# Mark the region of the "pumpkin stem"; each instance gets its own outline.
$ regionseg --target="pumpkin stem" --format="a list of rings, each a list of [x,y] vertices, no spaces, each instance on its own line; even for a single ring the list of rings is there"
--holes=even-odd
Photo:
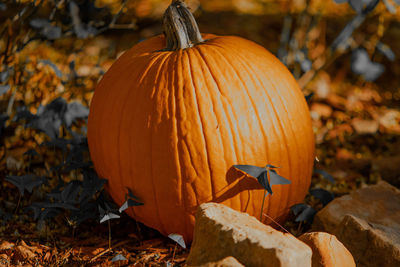
[[[167,9],[164,14],[163,18],[164,34],[166,38],[166,47],[163,51],[174,51],[191,47],[195,45],[204,41],[201,35],[196,22],[193,16],[188,9],[185,3],[184,3],[179,0],[173,0],[171,4]]]

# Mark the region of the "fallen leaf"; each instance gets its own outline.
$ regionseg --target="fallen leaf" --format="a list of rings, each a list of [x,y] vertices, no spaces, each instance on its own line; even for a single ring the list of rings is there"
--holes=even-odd
[[[379,123],[377,121],[373,120],[364,120],[356,118],[352,120],[352,125],[357,133],[362,134],[373,134],[377,132],[379,127]]]
[[[7,241],[3,241],[0,245],[0,250],[5,250],[13,248],[15,246],[14,243],[11,243]]]

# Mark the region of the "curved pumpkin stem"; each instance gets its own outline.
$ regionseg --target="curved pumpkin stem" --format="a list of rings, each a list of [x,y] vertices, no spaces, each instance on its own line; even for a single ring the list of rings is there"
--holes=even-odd
[[[196,22],[193,16],[185,4],[179,0],[173,0],[171,4],[167,9],[164,14],[163,18],[164,34],[166,38],[166,47],[163,51],[174,51],[191,47],[195,45],[204,41],[201,35]]]

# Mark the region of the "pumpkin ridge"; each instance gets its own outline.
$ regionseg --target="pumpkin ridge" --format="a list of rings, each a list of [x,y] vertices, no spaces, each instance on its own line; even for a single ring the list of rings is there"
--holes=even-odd
[[[209,188],[211,189],[212,200],[216,195],[216,193],[214,185],[212,179],[213,176],[211,168],[211,164],[208,152],[209,151],[207,143],[206,133],[206,129],[204,128],[205,122],[204,124],[204,119],[202,116],[202,112],[199,104],[199,100],[200,98],[198,94],[197,90],[195,86],[195,80],[192,67],[193,65],[193,59],[194,55],[191,53],[187,53],[189,62],[188,66],[191,79],[191,82],[193,94],[193,100],[195,101],[198,117],[199,123],[200,123],[199,127],[201,131],[201,135],[204,143],[204,153],[207,163],[209,178],[210,184]],[[202,198],[204,198],[204,196],[199,198],[199,202],[203,202]],[[192,51],[196,51],[195,47],[190,50]],[[200,89],[200,90],[204,88],[204,87]],[[213,109],[214,111],[214,106]]]
[[[89,123],[92,124],[99,125],[99,127],[94,127],[95,131],[94,136],[100,136],[100,134],[104,125],[103,121],[105,114],[101,114],[104,116],[98,116],[94,122],[91,119]],[[105,82],[109,80],[108,76],[111,76],[111,71],[107,76],[107,71],[102,78],[103,83],[100,82],[99,87],[95,90],[104,90],[106,96],[112,95],[112,90],[103,89]],[[102,103],[97,103],[99,101],[96,97],[96,94],[93,96],[92,103],[96,103],[99,105],[97,106],[101,107],[104,105],[110,105],[109,101],[106,101],[109,97],[100,97],[100,102]],[[95,138],[96,143],[94,146],[100,154],[104,155],[104,147],[101,138]],[[109,171],[104,171],[104,167],[106,165],[103,159],[106,157],[101,156],[97,158],[99,158],[100,164],[97,164],[97,168],[98,172],[103,174]],[[91,107],[92,114],[97,109],[96,105],[92,104]],[[91,135],[93,130],[89,130],[87,135]],[[97,155],[96,152],[91,151],[91,154]],[[118,69],[121,66],[117,66],[114,67]],[[93,127],[87,127],[91,129]],[[88,139],[92,140],[91,138]]]
[[[227,62],[229,66],[231,66],[233,71],[235,72],[245,91],[253,108],[255,118],[257,119],[258,126],[258,130],[262,135],[264,140],[268,140],[269,138],[265,131],[265,127],[261,118],[258,106],[257,105],[253,98],[253,96],[249,90],[242,76],[242,72],[237,69],[237,64],[241,64],[242,68],[248,69],[248,64],[241,59],[239,51],[236,56],[237,57],[233,56],[234,58],[227,57],[223,57]],[[248,73],[248,76],[251,81],[251,85],[258,87],[260,86],[264,92],[263,94],[267,94],[265,88],[262,84],[258,77],[254,77],[255,72],[251,68],[251,72],[245,72]],[[265,164],[269,164],[271,159],[270,155],[270,151],[268,142],[264,142],[265,148],[263,152],[266,160]],[[266,199],[264,205],[263,213],[265,209],[269,210],[271,200]],[[266,197],[263,192],[261,197],[260,204]],[[258,198],[260,194],[254,194],[253,197]],[[216,49],[219,54],[224,55],[217,49]],[[236,59],[235,64],[230,61]],[[254,205],[253,208],[255,210],[257,209]]]
[[[159,231],[164,233],[171,234],[167,232],[167,231],[162,219],[164,216],[168,222],[170,215],[162,216],[159,203],[157,191],[158,185],[163,183],[159,183],[158,179],[163,178],[162,174],[154,174],[153,161],[154,163],[153,156],[154,156],[153,151],[154,147],[153,142],[153,133],[156,131],[150,130],[149,144],[150,171],[151,181],[153,193],[152,195],[155,203],[156,208],[155,208],[158,220],[160,227]],[[161,63],[157,64],[158,68],[157,67],[155,82],[154,82],[152,90],[150,94],[150,98],[159,97],[155,95],[157,91],[166,89],[164,87],[160,88],[160,80],[164,75],[168,75],[168,71],[166,74],[166,70],[170,70],[170,67],[169,67],[173,57],[169,54],[163,57]],[[149,121],[152,129],[157,128],[157,122],[158,118],[149,117]],[[153,120],[155,121],[152,124],[151,121]]]
[[[264,140],[268,140],[269,139],[267,134],[265,133],[265,129],[263,123],[260,118],[257,106],[254,101],[251,94],[250,95],[247,87],[242,78],[241,72],[236,69],[234,65],[230,62],[230,58],[224,57],[224,58],[232,67],[239,79],[242,83],[247,93],[249,100],[252,105],[257,118],[258,124],[259,125],[258,130],[262,133]],[[252,75],[250,75],[250,73],[256,73],[252,70],[248,72],[249,74],[249,79],[251,79],[253,85],[262,87],[263,93],[265,95],[267,95],[267,90],[266,92],[265,88],[258,77],[256,78]],[[248,69],[248,65],[246,61],[245,63],[240,56],[236,58],[237,59],[236,63],[241,63],[241,67]],[[266,147],[265,150],[266,163],[270,163],[268,160],[272,157],[268,156],[270,151],[268,147],[268,142],[265,142]],[[266,208],[269,212],[270,203],[270,200],[266,200],[265,202],[264,211]],[[260,195],[255,193],[253,197],[257,197]],[[253,209],[256,210],[258,208],[253,205]],[[217,46],[223,49],[223,47],[219,45]],[[239,55],[241,51],[238,51],[237,55]],[[264,192],[262,195],[264,199]],[[260,202],[262,201],[261,199]]]
[[[237,124],[232,122],[230,119],[231,116],[226,116],[231,114],[227,111],[222,98],[224,98],[224,93],[221,92],[221,87],[220,83],[214,74],[215,70],[210,67],[211,63],[209,63],[207,59],[208,57],[203,54],[201,46],[196,46],[193,50],[197,52],[199,61],[201,61],[208,74],[209,74],[213,81],[214,86],[220,97],[213,97],[216,98],[214,101],[212,96],[211,98],[213,103],[218,102],[218,106],[219,104],[223,113],[222,116],[215,112],[213,113],[216,117],[218,124],[221,120],[225,120],[229,126],[231,139],[235,141],[229,143],[234,144],[231,148],[233,153],[232,158],[235,158],[238,162],[238,151],[240,151],[236,145],[237,143],[235,136],[232,129],[236,129],[235,132],[240,133],[237,129]],[[215,190],[212,196],[202,200],[206,202],[211,201],[220,197],[225,193],[231,188],[239,182],[239,178],[237,180],[228,184],[228,183],[223,187]],[[229,198],[230,206],[241,206],[241,200],[234,197]],[[225,144],[221,131],[217,131],[219,132],[220,145],[221,144],[223,151],[227,151]],[[226,161],[225,157],[221,157],[224,161],[225,170],[228,170],[230,167]],[[203,71],[203,77],[205,75]],[[230,100],[229,103],[232,105]],[[235,204],[232,202],[235,201]]]
[[[264,132],[263,125],[262,121],[260,119],[261,117],[258,110],[257,105],[249,92],[248,87],[242,78],[241,71],[237,70],[235,64],[232,64],[231,59],[231,58],[226,56],[218,49],[214,49],[215,52],[220,54],[222,59],[226,61],[228,66],[230,66],[233,71],[242,85],[242,87],[246,92],[246,94],[245,94],[248,98],[252,106],[255,117],[256,116],[259,128],[258,130],[261,130],[264,140],[268,140],[266,133]],[[256,86],[256,83],[255,79],[250,75],[249,76],[252,81],[252,85]],[[247,65],[242,62],[242,66]],[[268,152],[268,147],[264,150]],[[267,155],[267,162],[269,158]],[[221,48],[223,47],[219,46],[217,46]],[[256,82],[259,84],[260,84],[260,82]],[[268,145],[267,142],[266,145]]]
[[[177,100],[178,100],[180,95],[178,91],[182,91],[186,88],[180,88],[180,86],[172,86],[171,89],[172,93],[172,97],[174,104],[174,119],[175,131],[176,131],[174,136],[176,140],[175,144],[176,144],[176,155],[178,167],[179,177],[181,190],[183,198],[181,196],[182,201],[181,206],[183,203],[183,210],[179,211],[184,214],[188,212],[188,206],[185,200],[186,200],[188,195],[187,188],[188,184],[183,174],[180,166],[182,161],[185,161],[182,157],[183,153],[180,152],[181,148],[181,143],[185,140],[182,135],[181,130],[178,124],[178,117],[181,113],[180,106]],[[184,64],[182,64],[181,68],[177,68],[179,71],[174,72],[175,75],[171,75],[172,77],[172,84],[179,80]],[[182,58],[185,53],[180,50],[177,52],[179,56],[175,56],[175,62],[181,62],[181,64],[183,60]],[[183,221],[184,229],[184,234],[189,233],[188,229],[187,216]],[[190,148],[188,148],[188,152],[190,159],[191,157]]]
[[[301,92],[296,82],[293,77],[289,76],[290,78],[286,80],[280,81],[284,83],[286,88],[294,88],[291,90],[287,90],[287,93],[289,93],[291,99],[296,99],[296,102],[292,104],[303,106],[298,109],[302,112],[295,115],[307,116],[303,110],[308,110],[307,109],[303,95],[299,96]],[[294,183],[289,186],[297,188],[305,185],[308,189],[310,181],[308,183],[306,177],[309,177],[310,170],[302,171],[301,165],[310,165],[307,161],[303,164],[299,161],[294,161],[298,163],[297,164],[296,168],[291,167],[290,169],[291,175],[290,173],[291,180],[294,180]],[[287,203],[286,207],[292,203],[296,204],[292,201],[297,198],[298,195],[305,195],[307,192],[292,194],[292,192],[298,192],[293,189],[289,189],[287,196],[287,202],[282,203]],[[293,125],[289,123],[288,126],[291,133],[289,139],[295,142],[297,151],[300,151],[298,142],[295,131],[293,129]],[[282,105],[281,105],[284,110],[283,114],[287,115],[291,114],[288,110],[286,101],[283,100],[281,94],[277,94],[277,98],[279,98]],[[305,173],[304,179],[293,179],[292,172],[297,169],[299,173]],[[275,88],[277,87],[275,80],[270,81]],[[278,119],[280,120],[279,125],[283,126],[281,118]],[[281,68],[288,73],[290,73],[285,68]],[[285,140],[288,138],[286,134],[284,134]],[[304,102],[300,104],[300,100],[304,100]],[[287,120],[292,120],[289,116]],[[287,146],[287,141],[285,141],[285,145]],[[299,89],[292,90],[297,87]],[[301,155],[299,152],[297,155]],[[291,156],[288,154],[289,158]],[[291,80],[290,83],[288,80]],[[279,62],[279,64],[283,64]],[[292,163],[289,164],[292,165]]]
[[[232,152],[234,152],[234,156],[236,160],[236,162],[240,162],[242,160],[238,158],[240,153],[239,152],[241,149],[238,148],[237,144],[239,143],[238,140],[239,138],[240,143],[243,142],[242,137],[238,135],[233,134],[233,129],[234,129],[236,133],[240,133],[237,123],[233,122],[230,118],[231,116],[225,116],[230,127],[231,131],[232,140],[233,140]],[[216,87],[220,93],[221,97],[222,96],[226,95],[221,91],[221,86],[215,76],[211,70],[210,65],[206,59],[207,57],[203,54],[201,50],[202,48],[198,46],[196,47],[195,47],[201,58],[207,68],[208,72],[213,79],[216,86]],[[234,117],[235,121],[238,121],[237,115],[234,111],[236,110],[232,109],[231,112]],[[224,115],[228,114],[229,115],[230,115],[229,109],[228,112],[225,107],[222,102],[222,104],[224,111]],[[228,107],[233,107],[233,104],[228,98],[230,106]],[[213,46],[214,44],[207,46],[207,49]],[[225,163],[226,167],[231,167],[226,165]]]
[[[105,112],[103,116],[99,118],[98,127],[100,135],[101,137],[101,133],[106,131],[110,127],[110,123],[107,119],[108,112]],[[119,99],[117,96],[115,99],[108,97],[113,94],[114,88],[109,88],[106,92],[104,98],[101,100],[105,101],[102,104],[113,107]],[[99,142],[100,146],[96,145],[99,149],[102,154],[106,155],[110,153],[108,146],[109,141],[105,141],[103,137]],[[109,164],[105,164],[102,160],[98,165],[103,168],[103,175],[108,176],[103,178],[109,179],[111,175],[114,176],[110,171]],[[131,94],[131,89],[134,85],[130,87],[126,88],[127,87],[122,87],[128,96]],[[118,204],[122,204],[122,197],[116,199]],[[120,122],[115,121],[115,124],[118,129],[120,128]],[[120,132],[114,136],[118,141],[120,137]],[[118,174],[114,179],[120,180],[121,178]],[[136,62],[132,62],[129,67],[138,63]],[[110,79],[109,77],[106,77],[107,84]],[[130,68],[123,68],[128,72]],[[104,159],[108,157],[102,156],[101,159]],[[140,75],[139,71],[136,75]],[[116,90],[120,90],[119,86]],[[124,188],[121,189],[125,192]],[[111,104],[110,100],[113,100]],[[111,157],[110,160],[114,160]],[[119,194],[115,195],[119,197]],[[143,66],[143,71],[145,68]],[[127,97],[123,99],[128,99]],[[117,118],[120,119],[120,117]]]
[[[180,70],[180,75],[177,74],[177,78],[185,76],[182,74],[185,70],[189,74],[187,77],[189,81],[190,85],[191,96],[190,103],[197,107],[197,114],[199,114],[199,107],[197,102],[195,89],[192,70],[191,67],[190,56],[187,50],[183,50],[182,55],[181,61],[183,66]],[[196,149],[190,146],[190,143],[187,137],[180,133],[179,136],[183,136],[180,141],[185,145],[191,166],[195,173],[195,179],[185,182],[189,185],[190,183],[191,188],[194,192],[196,199],[196,205],[199,205],[198,200],[200,197],[199,193],[196,188],[196,186],[193,186],[195,180],[201,177],[201,171],[198,170],[193,157],[193,153],[197,153]],[[185,204],[185,212],[187,212],[191,209]],[[185,110],[183,111],[187,114],[186,105],[181,105]],[[181,89],[183,95],[185,90],[190,91],[183,87]],[[184,190],[184,191],[187,195],[189,193]],[[199,120],[201,118],[195,118]],[[192,106],[188,104],[189,107]]]
[[[252,99],[248,95],[248,91],[245,84],[241,78],[238,71],[234,67],[229,60],[227,56],[217,48],[224,50],[224,48],[220,46],[209,45],[208,49],[212,50],[220,55],[220,59],[223,59],[226,63],[226,67],[231,67],[231,72],[235,74],[238,81],[242,84],[242,88],[246,92],[245,97],[247,97],[249,102],[250,102],[254,112],[257,116],[259,128],[260,128],[260,122],[257,110]],[[239,133],[238,137],[241,142],[237,142],[235,137],[234,140],[234,149],[236,157],[236,163],[247,164],[243,160],[239,160],[236,156],[241,153],[236,152],[238,151],[243,151],[243,147],[239,147],[235,144],[241,143],[239,144],[247,143],[243,136],[240,135],[240,131],[236,130],[237,133]],[[230,198],[231,202],[235,201],[239,204],[233,206],[240,206],[240,210],[244,210],[243,205],[246,201],[242,201],[244,196],[241,191],[238,191],[238,198]],[[210,65],[214,65],[210,62],[208,62],[208,58],[202,52],[199,46],[198,50],[203,60],[208,68],[210,73],[215,72],[215,70],[211,71]],[[234,128],[238,129],[237,123],[233,122],[228,119],[231,131],[231,135],[234,137],[237,136],[233,134]],[[225,93],[221,92],[220,85],[218,86],[219,82],[216,81],[219,79],[215,79],[215,76],[213,75],[216,84],[222,97]],[[225,187],[228,190],[235,185],[232,183],[226,186],[220,191],[224,191]],[[230,112],[226,112],[226,107],[222,104],[225,115]],[[233,111],[232,113],[238,122],[237,116]],[[226,165],[226,169],[231,166]],[[229,101],[232,108],[233,104]],[[221,74],[221,78],[225,76]],[[263,133],[264,139],[266,135]],[[224,117],[230,117],[229,115]],[[254,205],[252,209],[255,209]],[[234,182],[239,182],[238,180]]]
[[[241,55],[238,50],[236,54],[239,62],[241,62],[243,67],[250,70],[248,73],[250,73],[253,75],[249,75],[252,80],[258,80],[260,85],[263,89],[263,93],[268,99],[270,103],[274,103],[269,93],[271,90],[267,90],[263,80],[259,77],[257,72],[253,70],[250,63],[249,65],[246,61]],[[288,140],[285,129],[283,126],[282,121],[281,114],[276,110],[275,105],[270,105],[274,113],[274,116],[277,121],[277,125],[281,134],[283,141],[286,151],[290,152],[287,142]],[[268,200],[267,209],[267,214],[270,213],[272,207],[275,210],[282,210],[281,203],[287,203],[283,201],[279,201],[273,205],[272,204],[273,201]],[[289,195],[292,190],[282,190],[281,186],[274,189],[275,195],[279,195],[285,197],[287,201]],[[270,78],[268,80],[277,96],[280,100],[280,106],[284,107],[284,102],[280,97],[279,91],[276,88],[276,86]],[[292,163],[290,153],[286,153],[288,162],[289,168],[289,176],[293,181],[292,168]],[[280,145],[280,155],[285,154],[285,153],[282,153],[282,149]],[[262,132],[264,133],[264,129]],[[279,192],[275,191],[279,190]]]
[[[208,71],[208,72],[213,79],[215,86],[219,93],[223,98],[226,98],[224,93],[221,91],[221,87],[223,87],[213,73],[215,71],[209,66],[213,65],[209,63],[207,59],[208,57],[203,54],[202,49],[199,45],[196,49],[201,59]],[[237,162],[241,161],[238,158],[240,153],[238,152],[241,150],[237,145],[238,143],[243,142],[243,141],[240,135],[236,135],[231,132],[232,140],[233,142],[232,151]],[[231,129],[235,128],[235,132],[239,133],[241,131],[239,131],[237,123],[233,122],[227,114],[230,115],[230,113],[225,106],[223,101],[221,101],[221,105],[223,109],[226,120],[228,122],[230,130]],[[231,114],[235,117],[235,121],[238,121],[237,116],[233,108]],[[233,104],[230,100],[231,99],[227,98],[229,101],[229,104],[228,108],[233,106]],[[227,167],[231,167],[232,166],[227,166],[227,164],[224,165]],[[212,45],[211,45],[206,48],[212,47]],[[238,142],[238,138],[239,140],[241,142]],[[221,138],[223,141],[222,137]]]
[[[142,77],[144,77],[154,65],[156,63],[160,60],[161,55],[156,55],[155,57],[151,57],[147,64],[143,67],[141,71],[137,72],[140,79],[137,84],[133,83],[126,89],[128,93],[123,102],[121,110],[121,116],[119,116],[118,138],[117,143],[119,148],[122,140],[124,132],[122,128],[126,116],[133,116],[129,111],[130,99],[132,99],[132,95],[138,94],[140,89],[140,85],[143,80]],[[122,186],[124,184],[125,176],[122,172],[123,168],[122,167],[122,162],[121,158],[124,156],[120,155],[124,152],[120,149],[117,155],[117,159],[119,170],[119,174],[116,178],[119,182],[118,184]],[[133,150],[132,152],[131,147],[129,144],[130,155],[133,155]],[[132,185],[134,188],[134,183],[135,179],[129,179],[132,180]],[[132,66],[134,62],[137,64],[135,60],[132,60]],[[123,203],[119,203],[121,201],[116,201],[119,205]],[[122,189],[126,192],[125,188]],[[130,189],[134,191],[132,187]],[[107,127],[107,125],[104,126]]]
[[[293,148],[297,151],[296,152],[292,152],[297,155],[301,155],[298,141],[296,137],[295,131],[293,130],[293,126],[290,122],[289,124],[285,125],[288,129],[289,130],[287,131],[291,133],[289,139],[293,140],[295,144]],[[292,187],[299,187],[304,183],[304,179],[291,179],[295,181],[293,181]],[[283,108],[285,112],[284,114],[289,114],[285,101],[283,101],[280,94],[278,94],[277,98],[279,98],[282,104],[282,108]],[[293,202],[292,195],[290,194],[285,194],[285,202],[283,203],[287,203],[289,204]],[[296,161],[298,166],[294,167],[298,170],[299,173],[303,173],[302,168],[302,164],[300,164],[300,161]],[[288,121],[292,118],[288,117]],[[273,87],[276,87],[275,83]],[[290,93],[293,90],[289,90]],[[287,86],[290,87],[289,83]],[[291,177],[293,177],[291,172]],[[292,166],[292,163],[289,164]],[[291,170],[293,169],[292,167]],[[292,203],[295,204],[297,203]]]
[[[284,114],[286,114],[289,120],[296,119],[300,117],[304,117],[304,119],[310,121],[310,115],[303,112],[303,111],[308,109],[304,96],[300,90],[287,90],[293,100],[294,99],[298,100],[293,104],[300,107],[298,109],[300,113],[296,113],[296,118],[291,117],[292,113],[288,112],[287,102],[283,101],[279,93],[278,97],[283,104]],[[293,128],[293,124],[289,123],[287,127],[291,134],[291,139],[295,144],[294,146],[297,151],[296,155],[300,155],[305,152],[303,152],[298,141],[295,130]],[[296,169],[297,169],[299,173],[307,173],[306,177],[310,177],[310,171],[304,168],[306,166],[311,165],[308,161],[310,155],[309,154],[301,156],[303,159],[307,159],[307,162],[303,162],[306,164],[302,164],[298,160]],[[305,188],[309,188],[311,181],[307,182],[307,179],[295,179],[297,184],[293,183],[293,187]],[[283,81],[287,88],[292,88],[296,87],[300,89],[297,84],[297,83],[293,77],[291,77],[288,79]],[[298,204],[293,201],[296,197],[293,198],[293,195],[289,195],[286,203]],[[304,124],[300,125],[300,127],[305,129]],[[303,192],[304,196],[307,192]],[[301,93],[301,96],[298,95]],[[305,118],[308,117],[309,119]],[[275,83],[275,81],[272,82]]]

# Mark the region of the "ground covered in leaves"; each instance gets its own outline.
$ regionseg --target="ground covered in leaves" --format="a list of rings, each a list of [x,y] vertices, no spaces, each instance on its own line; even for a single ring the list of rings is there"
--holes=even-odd
[[[89,103],[98,80],[121,53],[142,39],[162,33],[160,16],[170,1],[71,1],[16,1],[0,5],[0,230],[0,265],[47,266],[80,266],[115,265],[120,266],[183,265],[189,251],[172,240],[136,222],[118,211],[103,189],[106,183],[96,175],[92,168],[87,148],[86,133],[86,121]],[[283,228],[297,236],[308,230],[314,214],[334,198],[383,179],[396,186],[400,187],[400,79],[400,26],[398,1],[351,1],[352,5],[330,1],[270,1],[242,0],[236,1],[198,1],[186,1],[195,13],[200,29],[204,32],[239,35],[258,42],[275,54],[286,64],[299,82],[309,103],[316,139],[316,161],[310,193],[303,203],[294,208],[292,216]],[[141,203],[127,193],[127,200],[133,206]]]

